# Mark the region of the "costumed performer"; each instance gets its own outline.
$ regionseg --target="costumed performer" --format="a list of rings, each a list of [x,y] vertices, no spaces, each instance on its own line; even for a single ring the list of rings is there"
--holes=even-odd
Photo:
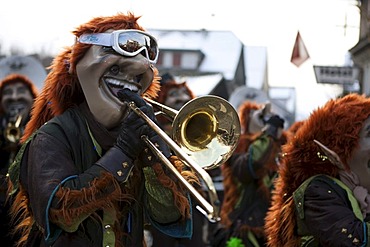
[[[130,13],[104,17],[96,17],[76,28],[73,32],[76,38],[74,45],[66,48],[54,60],[42,91],[36,99],[31,118],[22,139],[23,145],[9,171],[11,180],[10,191],[15,198],[12,208],[12,215],[22,236],[19,243],[20,246],[145,246],[143,234],[145,224],[150,223],[170,236],[190,238],[192,234],[191,200],[186,190],[151,151],[141,137],[146,135],[190,182],[197,180],[196,176],[191,172],[183,169],[183,163],[173,155],[167,146],[139,115],[129,109],[128,102],[132,102],[152,120],[156,121],[152,107],[144,101],[143,97],[155,98],[159,89],[158,72],[154,65],[158,57],[158,47],[156,39],[144,30],[137,22],[140,17]]]
[[[370,197],[369,193],[370,187],[370,99],[363,95],[350,94],[340,98],[329,100],[326,104],[314,110],[298,129],[295,134],[282,149],[283,155],[279,172],[273,193],[272,202],[266,217],[265,229],[268,240],[268,246],[274,247],[297,246],[370,246],[369,235]]]

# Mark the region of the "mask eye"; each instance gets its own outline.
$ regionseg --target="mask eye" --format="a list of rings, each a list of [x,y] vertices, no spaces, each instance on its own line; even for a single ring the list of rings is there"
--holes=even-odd
[[[13,90],[11,88],[7,88],[3,90],[3,95],[9,95],[13,94]]]
[[[115,52],[113,48],[110,46],[102,46],[103,51],[106,52],[112,52],[110,53]]]
[[[118,65],[114,65],[110,68],[110,72],[114,74],[115,75],[117,75],[119,73],[120,69]]]

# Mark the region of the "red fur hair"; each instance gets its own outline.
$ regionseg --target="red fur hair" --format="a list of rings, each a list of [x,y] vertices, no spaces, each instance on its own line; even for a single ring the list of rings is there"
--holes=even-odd
[[[300,120],[302,121],[297,121],[292,124],[286,132],[285,130],[283,134],[285,135],[286,141],[287,142],[293,138],[296,138],[296,133],[300,127],[304,124],[304,120]]]
[[[359,134],[364,122],[370,115],[370,99],[363,95],[351,94],[341,98],[329,100],[324,106],[316,109],[297,131],[294,138],[290,139],[287,144],[283,146],[283,154],[282,163],[279,170],[280,175],[276,181],[272,199],[272,205],[266,217],[266,223],[265,228],[267,236],[269,240],[268,244],[273,247],[288,246],[298,246],[300,238],[295,233],[296,226],[294,204],[292,198],[292,194],[305,180],[314,175],[319,174],[325,174],[330,176],[337,177],[339,168],[326,159],[319,157],[318,153],[322,153],[318,145],[314,143],[314,139],[318,140],[330,149],[337,153],[347,170],[351,169],[347,162],[358,145],[359,139]]]
[[[236,152],[245,152],[249,146],[250,144],[259,134],[253,134],[249,132],[248,128],[251,118],[251,112],[261,109],[264,106],[251,101],[245,101],[239,106],[238,113],[240,120],[242,134],[240,138],[240,141],[237,148],[236,147]]]
[[[50,72],[47,77],[43,89],[36,99],[33,109],[31,113],[31,118],[27,125],[21,141],[23,142],[37,129],[53,117],[62,113],[67,109],[77,105],[83,102],[85,98],[77,77],[76,70],[76,65],[92,45],[76,42],[73,46],[67,48],[55,57],[50,67]],[[72,33],[77,37],[85,33],[98,33],[105,32],[110,29],[132,29],[145,30],[136,22],[140,18],[131,13],[126,14],[118,13],[117,15],[109,17],[98,17],[94,18],[88,22],[77,27]],[[150,98],[156,97],[159,90],[159,81],[158,70],[154,68],[155,75],[152,84],[143,95]]]

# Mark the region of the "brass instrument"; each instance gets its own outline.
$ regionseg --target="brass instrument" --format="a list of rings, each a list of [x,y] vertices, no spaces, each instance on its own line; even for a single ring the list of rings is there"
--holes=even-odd
[[[22,116],[20,113],[15,119],[15,121],[9,121],[7,126],[5,130],[5,137],[8,141],[12,143],[17,144],[20,139],[22,134],[21,131],[20,125],[22,120]]]
[[[13,162],[17,152],[18,148],[19,141],[22,135],[21,124],[22,119],[22,115],[20,114],[16,114],[15,116],[10,119],[3,133],[4,137],[7,141],[6,148],[9,153],[9,157],[8,162],[9,165]]]
[[[177,177],[197,200],[202,207],[197,206],[197,209],[207,217],[210,222],[216,222],[220,220],[219,214],[220,204],[213,181],[206,170],[215,168],[219,166],[229,158],[234,151],[238,142],[240,134],[240,121],[237,113],[229,102],[217,96],[203,96],[193,99],[187,103],[178,111],[149,99],[145,99],[147,102],[160,109],[161,112],[173,119],[172,126],[172,139],[132,102],[129,105],[130,108],[147,122],[147,123],[167,144],[184,163],[195,171],[201,178],[207,187],[209,196],[210,203],[189,183],[185,180],[172,164],[152,142],[145,136],[142,137],[149,147]]]

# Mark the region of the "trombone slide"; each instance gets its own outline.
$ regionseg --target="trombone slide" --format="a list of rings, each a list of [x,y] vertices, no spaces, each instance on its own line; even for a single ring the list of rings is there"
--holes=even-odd
[[[195,170],[196,173],[201,176],[205,183],[209,192],[209,195],[211,204],[201,196],[199,192],[188,182],[185,180],[172,164],[154,144],[146,137],[142,137],[151,149],[175,175],[187,188],[191,194],[195,197],[204,210],[199,210],[207,217],[210,222],[216,222],[220,220],[219,214],[220,206],[220,202],[217,195],[213,182],[209,174],[203,169],[186,154],[172,139],[145,114],[132,102],[128,104],[132,110],[146,121],[149,126],[153,128],[154,131],[163,139],[182,161]]]
[[[206,200],[203,197],[192,185],[185,180],[177,170],[171,163],[155,145],[149,140],[147,136],[143,136],[142,138],[153,152],[160,158],[163,162],[174,174],[185,186],[189,191],[197,200],[200,205],[202,205],[202,207],[196,206],[196,207],[203,215],[207,217],[209,221],[213,223],[219,221],[220,219],[213,206]],[[217,198],[213,199],[216,200],[214,203],[219,205],[220,203]]]

